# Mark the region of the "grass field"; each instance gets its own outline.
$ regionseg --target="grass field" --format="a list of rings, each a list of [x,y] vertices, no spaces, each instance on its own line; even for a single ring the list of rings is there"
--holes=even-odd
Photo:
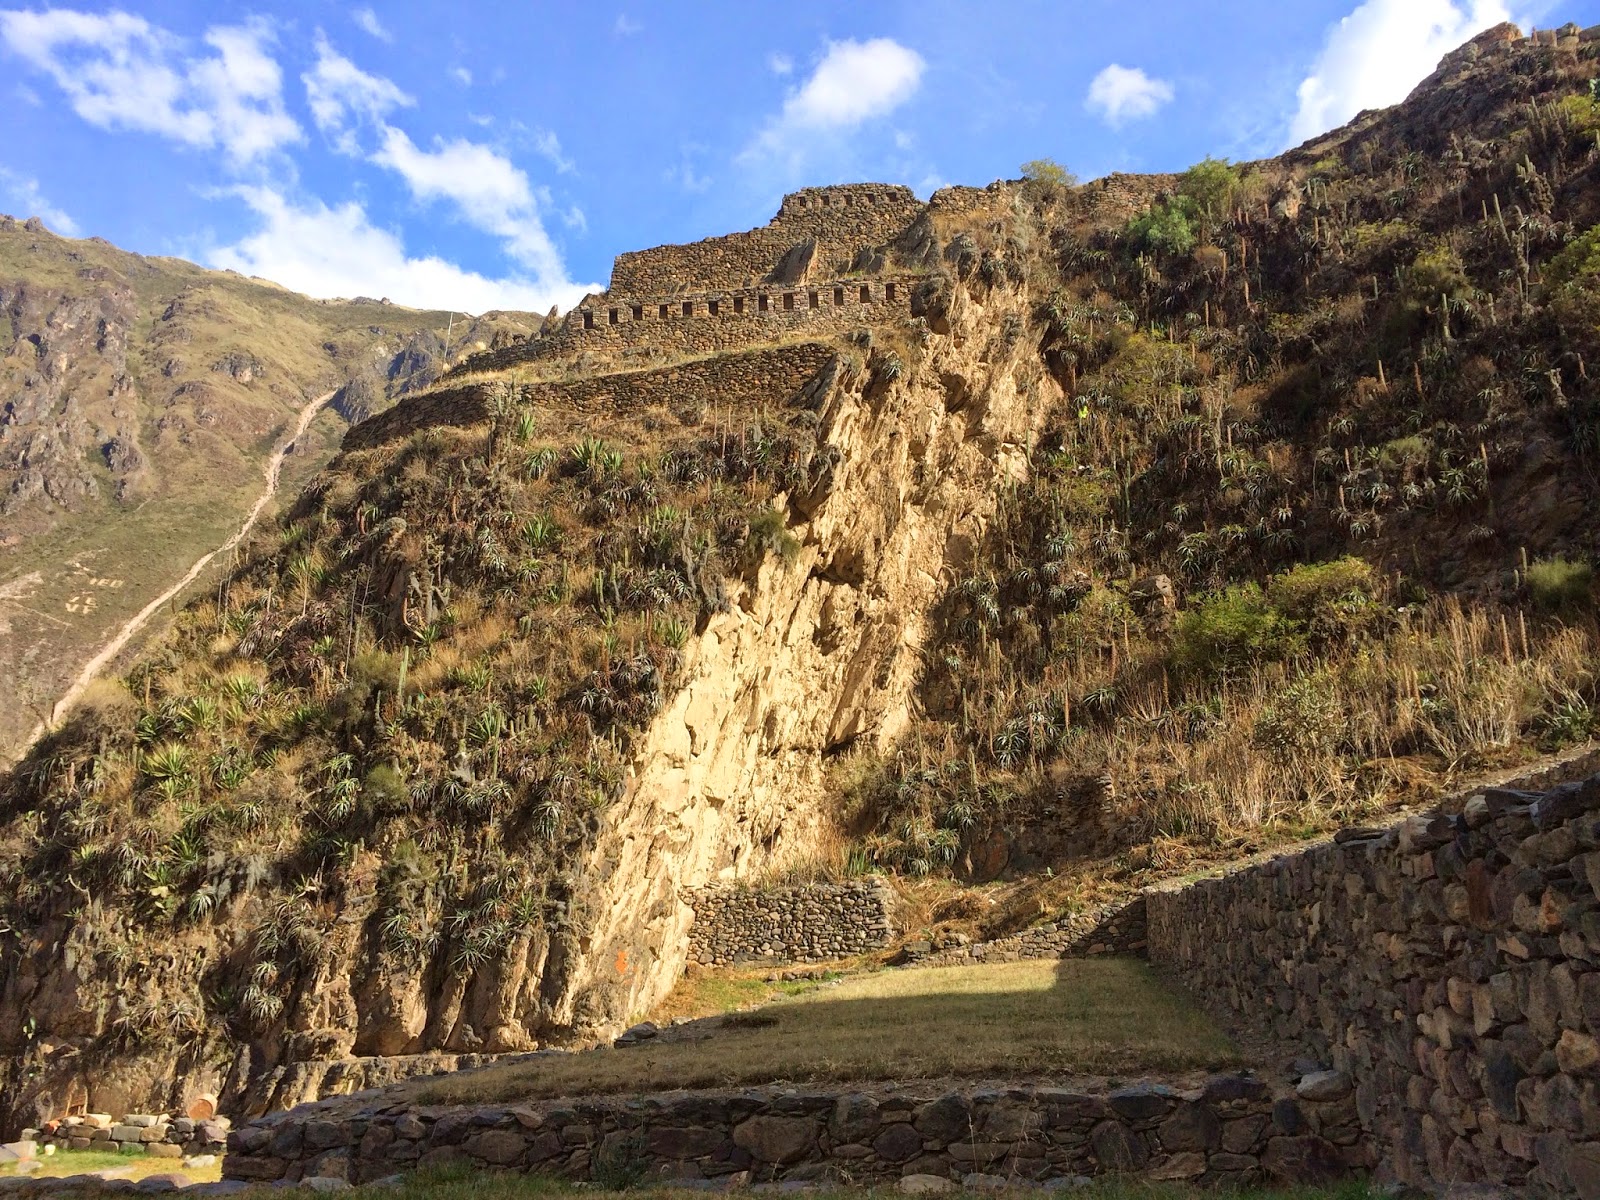
[[[137,1181],[150,1175],[175,1174],[184,1176],[192,1183],[216,1182],[221,1177],[221,1160],[206,1167],[185,1168],[181,1159],[160,1158],[144,1154],[127,1154],[93,1151],[67,1151],[40,1158],[41,1168],[30,1175],[36,1179],[59,1178],[73,1175],[104,1171],[117,1172],[119,1177]],[[13,1177],[19,1174],[13,1164],[0,1166],[0,1179]]]
[[[1125,959],[1095,959],[877,971],[706,1024],[704,1037],[670,1037],[621,1050],[604,1049],[470,1072],[414,1085],[411,1092],[425,1103],[464,1103],[602,1092],[800,1082],[960,1077],[1021,1078],[1067,1074],[1109,1075],[1239,1066],[1239,1055],[1223,1033],[1187,1000],[1164,986],[1144,963]]]

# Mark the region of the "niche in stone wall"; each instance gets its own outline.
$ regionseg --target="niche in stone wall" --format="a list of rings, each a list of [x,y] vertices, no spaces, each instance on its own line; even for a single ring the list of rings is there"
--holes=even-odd
[[[691,317],[694,315],[694,302],[691,300],[682,302],[681,310],[684,317]]]
[[[866,304],[871,302],[871,291],[870,284],[862,284],[860,287],[860,293],[859,297],[861,303]]]
[[[619,324],[619,310],[614,307],[609,309],[609,324],[613,326]]]
[[[714,317],[719,315],[719,300],[712,299],[707,302],[708,314]]]
[[[594,315],[591,309],[583,311],[583,328],[586,330],[592,330],[594,327]]]
[[[820,308],[819,293],[815,291],[808,292],[808,307],[812,309]]]
[[[795,297],[793,293],[783,293],[783,311],[790,312],[794,311],[795,305]]]
[[[841,286],[834,288],[834,297],[833,302],[836,307],[843,307],[845,304],[845,289]]]
[[[884,297],[886,302],[894,302],[896,298],[896,284],[891,282],[885,284],[885,290]]]
[[[743,314],[745,311],[745,299],[741,296],[737,296],[733,298],[733,312],[736,314]]]
[[[662,320],[668,319],[670,314],[670,305],[663,303],[658,306],[658,318]]]
[[[631,307],[632,319],[637,322],[643,319],[643,304],[636,304]]]
[[[765,294],[758,295],[758,311],[764,313],[769,311],[770,303],[769,297]]]

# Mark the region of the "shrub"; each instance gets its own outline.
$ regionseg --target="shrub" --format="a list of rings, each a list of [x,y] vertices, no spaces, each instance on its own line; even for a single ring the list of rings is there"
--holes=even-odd
[[[1273,578],[1268,584],[1267,597],[1271,604],[1318,643],[1347,639],[1368,630],[1378,614],[1374,573],[1370,565],[1360,558],[1346,557],[1331,562],[1299,565]]]
[[[1175,256],[1186,255],[1194,249],[1197,239],[1191,219],[1194,215],[1194,204],[1189,198],[1182,195],[1153,204],[1149,210],[1133,219],[1126,228],[1126,235],[1136,248],[1144,249],[1160,255]]]
[[[1054,159],[1040,158],[1023,163],[1021,169],[1023,178],[1026,182],[1056,187],[1064,187],[1075,186],[1078,181],[1076,175]]]
[[[1236,673],[1258,662],[1290,658],[1304,649],[1304,642],[1283,614],[1275,610],[1258,584],[1246,583],[1205,598],[1179,615],[1172,654],[1181,671],[1215,677]]]
[[[362,788],[362,797],[369,809],[380,812],[395,810],[404,807],[410,797],[403,773],[391,763],[383,763],[374,767],[367,773]]]
[[[776,553],[786,565],[794,562],[799,552],[801,542],[788,532],[786,516],[776,508],[768,507],[751,516],[745,547],[756,559],[770,553]]]
[[[1326,563],[1301,565],[1271,578],[1265,589],[1253,583],[1233,586],[1205,598],[1179,616],[1173,650],[1174,662],[1184,671],[1213,677],[1234,674],[1254,664],[1295,658],[1312,647],[1350,639],[1373,628],[1380,615],[1371,566],[1359,559],[1349,557]]]
[[[1217,159],[1209,156],[1184,172],[1179,181],[1179,194],[1193,202],[1199,211],[1212,220],[1222,216],[1230,206],[1239,183],[1239,171],[1225,159]]]
[[[1543,611],[1553,613],[1569,613],[1586,607],[1592,601],[1593,569],[1590,564],[1557,556],[1534,561],[1527,569],[1526,578],[1529,592],[1536,607]]]

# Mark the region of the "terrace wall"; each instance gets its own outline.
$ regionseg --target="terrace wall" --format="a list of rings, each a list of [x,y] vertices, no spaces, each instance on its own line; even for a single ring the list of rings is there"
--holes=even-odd
[[[1458,813],[1433,812],[1384,830],[1347,829],[1336,840],[1214,879],[1147,896],[1149,958],[1179,977],[1207,1004],[1255,1032],[1272,1034],[1285,1051],[1325,1058],[1354,1081],[1354,1114],[1382,1160],[1406,1183],[1498,1184],[1524,1194],[1600,1196],[1600,777],[1535,793],[1493,787],[1471,797]]]
[[[319,1104],[262,1119],[230,1134],[223,1174],[227,1179],[278,1182],[317,1178],[368,1182],[420,1166],[459,1163],[611,1182],[628,1175],[666,1181],[717,1180],[725,1188],[753,1180],[880,1182],[917,1176],[923,1192],[962,1181],[975,1189],[1125,1173],[1223,1188],[1337,1178],[1371,1163],[1350,1109],[1347,1081],[1319,1075],[1310,1086],[1276,1092],[1248,1075],[1215,1076],[1183,1090],[1154,1083],[1111,1089],[1032,1086],[931,1093],[913,1087],[879,1091],[816,1088],[754,1089],[443,1108],[408,1106],[380,1093]]]
[[[444,380],[480,372],[501,371],[539,360],[568,357],[584,351],[648,353],[663,356],[722,354],[790,338],[831,336],[911,316],[913,294],[921,278],[857,279],[801,287],[740,289],[644,300],[592,295],[543,336],[468,357],[443,376]]]
[[[722,407],[789,403],[836,360],[836,351],[820,343],[802,343],[749,352],[688,361],[652,370],[615,373],[567,383],[518,384],[502,381],[459,385],[407,398],[347,431],[342,449],[358,451],[407,436],[419,429],[437,425],[470,426],[486,421],[497,404],[549,407],[578,412],[623,412],[656,406],[681,411],[714,403]]]
[[[869,952],[886,946],[893,937],[893,892],[879,880],[863,880],[834,884],[815,884],[755,890],[737,887],[698,888],[685,896],[695,914],[690,933],[689,961],[708,966],[757,961],[800,962],[828,961]]]
[[[799,244],[815,239],[816,248],[808,260],[824,272],[848,270],[857,250],[891,241],[916,217],[922,207],[910,189],[894,185],[864,184],[806,189],[786,196],[776,216],[763,228],[688,244],[663,246],[618,255],[614,261],[609,293],[624,296],[668,296],[674,293],[749,286],[772,278],[778,265]]]

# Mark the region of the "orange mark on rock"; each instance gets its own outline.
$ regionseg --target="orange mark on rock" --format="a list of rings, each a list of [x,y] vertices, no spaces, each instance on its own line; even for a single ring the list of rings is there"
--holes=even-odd
[[[619,976],[626,975],[628,968],[628,955],[626,949],[623,949],[618,952],[615,962],[615,971]]]

